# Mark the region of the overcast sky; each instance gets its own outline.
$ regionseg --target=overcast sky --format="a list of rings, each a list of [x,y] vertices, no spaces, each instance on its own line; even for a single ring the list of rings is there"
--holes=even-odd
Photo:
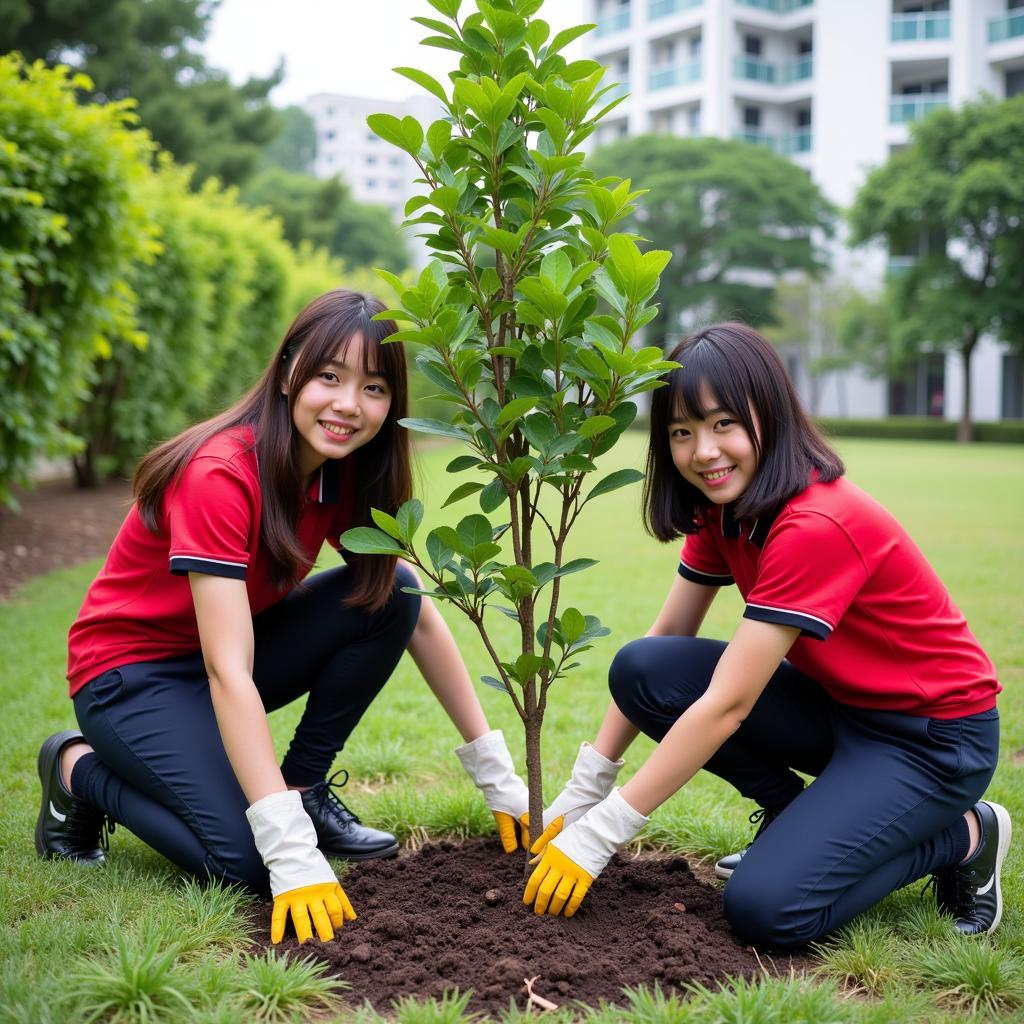
[[[403,99],[418,91],[416,85],[389,70],[397,66],[416,66],[439,78],[456,65],[456,55],[450,51],[417,45],[430,32],[409,20],[414,16],[440,17],[425,0],[222,0],[213,20],[205,50],[211,65],[227,70],[234,82],[269,73],[282,56],[286,62],[286,80],[271,96],[277,106],[301,102],[316,92],[332,92],[386,99]],[[550,23],[554,32],[582,21],[583,0],[547,0],[538,15]],[[463,0],[464,13],[476,8],[472,0]],[[567,52],[570,57],[579,57],[578,43]]]

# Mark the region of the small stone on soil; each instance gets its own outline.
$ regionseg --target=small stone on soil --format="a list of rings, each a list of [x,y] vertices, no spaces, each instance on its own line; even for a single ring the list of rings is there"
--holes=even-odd
[[[496,906],[501,902],[502,896],[501,891],[497,889],[490,889],[485,894],[484,898],[488,906]]]

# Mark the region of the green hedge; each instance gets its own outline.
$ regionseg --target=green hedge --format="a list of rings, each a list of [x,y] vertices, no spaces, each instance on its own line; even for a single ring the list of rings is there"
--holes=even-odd
[[[884,438],[947,441],[956,441],[957,422],[931,417],[890,417],[877,419],[858,419],[818,418],[817,422],[828,437]],[[1024,443],[1024,420],[1006,420],[995,422],[974,423],[975,440],[979,442]]]

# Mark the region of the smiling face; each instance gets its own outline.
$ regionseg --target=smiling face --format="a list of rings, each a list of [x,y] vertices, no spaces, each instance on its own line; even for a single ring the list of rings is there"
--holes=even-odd
[[[300,472],[302,478],[309,477],[325,460],[344,458],[373,439],[386,420],[391,404],[391,390],[385,377],[374,372],[377,367],[364,368],[364,338],[357,334],[326,363],[320,367],[296,395],[292,411],[293,422],[299,436]]]
[[[733,411],[723,408],[705,384],[700,390],[700,402],[703,418],[696,418],[697,413],[677,409],[668,423],[669,443],[673,463],[680,474],[714,504],[721,505],[736,501],[751,484],[757,469],[757,452],[752,438],[736,417]]]

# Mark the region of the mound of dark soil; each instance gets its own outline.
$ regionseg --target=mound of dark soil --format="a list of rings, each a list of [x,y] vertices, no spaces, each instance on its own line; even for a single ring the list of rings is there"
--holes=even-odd
[[[399,996],[438,997],[446,990],[473,990],[469,1010],[501,1012],[513,998],[521,1008],[528,1002],[523,980],[538,977],[533,991],[557,1004],[621,1002],[623,987],[658,983],[667,991],[692,981],[711,985],[730,976],[750,976],[762,970],[756,955],[730,932],[722,913],[720,889],[696,879],[683,858],[615,858],[594,885],[574,918],[537,916],[523,904],[523,857],[503,855],[495,838],[462,843],[440,842],[392,860],[354,864],[342,880],[360,918],[345,927],[334,942],[323,944],[314,939],[301,946],[289,934],[279,948],[330,963],[330,973],[352,984],[346,997],[357,1005],[367,1000],[382,1012]],[[260,908],[257,941],[267,944],[271,905]]]

